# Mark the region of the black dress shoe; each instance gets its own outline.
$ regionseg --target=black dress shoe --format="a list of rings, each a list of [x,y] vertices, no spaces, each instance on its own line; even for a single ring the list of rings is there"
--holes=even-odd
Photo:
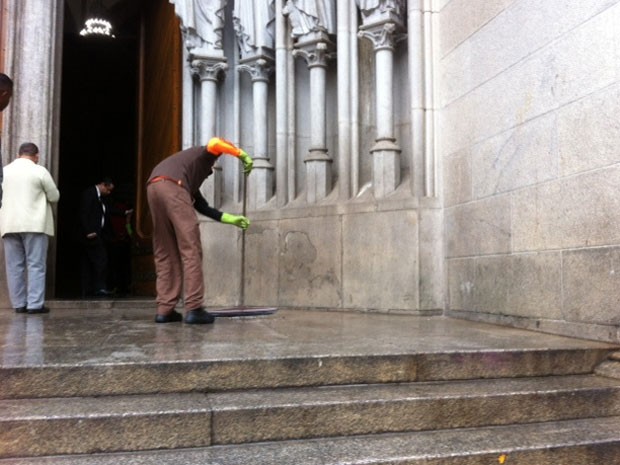
[[[201,308],[197,308],[189,311],[187,313],[184,320],[186,324],[212,324],[216,318]]]
[[[179,313],[174,310],[172,310],[169,314],[165,315],[157,314],[155,318],[155,322],[158,323],[162,323],[179,322],[183,320],[183,316]]]
[[[17,307],[19,308],[15,308],[15,312],[18,313],[27,313],[27,308],[25,307]]]
[[[49,313],[50,311],[50,309],[44,306],[43,307],[35,309],[27,309],[27,313],[30,314],[38,314]]]
[[[101,289],[97,291],[94,294],[95,297],[109,297],[115,294],[113,293],[115,292],[105,289]]]

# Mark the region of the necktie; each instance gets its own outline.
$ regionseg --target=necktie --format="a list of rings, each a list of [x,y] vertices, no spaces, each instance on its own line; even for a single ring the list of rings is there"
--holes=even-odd
[[[99,201],[101,208],[101,226],[103,229],[105,222],[105,210],[106,212],[105,206],[101,198],[102,197],[99,197]]]

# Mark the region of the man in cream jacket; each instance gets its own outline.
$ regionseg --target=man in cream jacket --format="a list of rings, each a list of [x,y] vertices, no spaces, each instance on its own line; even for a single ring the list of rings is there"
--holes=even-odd
[[[10,299],[16,312],[33,314],[50,312],[45,305],[46,263],[49,236],[54,236],[54,225],[51,204],[58,201],[60,195],[55,183],[47,169],[39,165],[39,149],[34,143],[27,142],[21,145],[16,159],[4,168],[3,193],[3,202],[0,211],[0,232],[3,240],[6,263],[6,272]]]

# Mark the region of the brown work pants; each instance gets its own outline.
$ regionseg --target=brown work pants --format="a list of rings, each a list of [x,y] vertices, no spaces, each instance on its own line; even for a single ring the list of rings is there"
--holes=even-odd
[[[204,288],[202,265],[202,249],[197,216],[189,192],[184,188],[172,182],[164,180],[147,185],[147,198],[153,222],[153,247],[156,272],[157,310],[158,314],[167,314],[175,307],[182,294],[184,285],[184,304],[186,311],[203,306]]]

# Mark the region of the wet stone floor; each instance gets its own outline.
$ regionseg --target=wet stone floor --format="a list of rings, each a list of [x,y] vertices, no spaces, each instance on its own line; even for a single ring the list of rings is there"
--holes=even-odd
[[[0,310],[0,367],[17,367],[59,365],[84,365],[108,363],[200,361],[252,358],[274,358],[299,356],[374,355],[492,350],[504,350],[605,348],[613,346],[607,344],[438,316],[420,316],[356,312],[280,309],[272,315],[249,317],[218,317],[213,325],[187,325],[183,323],[155,324],[153,305],[127,302],[120,308],[96,308],[74,304],[69,308],[52,308],[51,313],[43,315],[17,314],[11,309]]]

